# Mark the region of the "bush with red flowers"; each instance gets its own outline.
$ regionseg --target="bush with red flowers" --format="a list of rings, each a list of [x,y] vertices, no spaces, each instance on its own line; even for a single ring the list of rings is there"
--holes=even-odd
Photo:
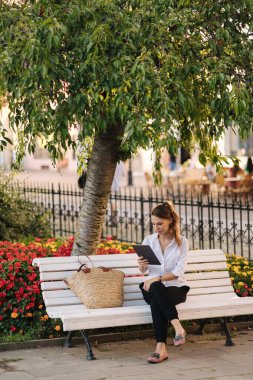
[[[37,269],[32,266],[32,260],[37,257],[64,256],[69,256],[71,252],[71,248],[73,244],[73,237],[65,241],[58,239],[49,239],[45,241],[38,239],[27,244],[19,243],[13,243],[6,241],[0,243],[0,318],[0,329],[1,335],[11,335],[15,333],[24,334],[31,328],[39,324],[40,337],[53,337],[61,335],[61,325],[59,321],[52,320],[47,316],[41,293],[40,286],[39,273]]]

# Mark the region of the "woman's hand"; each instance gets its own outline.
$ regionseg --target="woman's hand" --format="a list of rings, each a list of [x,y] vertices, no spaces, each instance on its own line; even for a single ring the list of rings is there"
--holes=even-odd
[[[144,290],[149,291],[149,289],[152,283],[159,281],[160,281],[160,278],[158,277],[155,277],[151,278],[145,281],[143,287]]]
[[[138,259],[138,263],[139,269],[142,273],[145,273],[147,271],[148,267],[148,260],[147,260],[142,256]]]

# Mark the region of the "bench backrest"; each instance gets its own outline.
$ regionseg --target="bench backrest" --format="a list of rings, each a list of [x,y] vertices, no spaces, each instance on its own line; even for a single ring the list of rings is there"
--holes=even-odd
[[[226,258],[223,252],[217,249],[210,250],[195,250],[189,252],[188,261],[186,272],[186,278],[191,289],[188,296],[194,304],[194,299],[200,301],[202,296],[205,300],[207,295],[209,300],[223,298],[225,294],[229,293],[235,297],[235,293],[230,280],[226,262]],[[80,267],[80,263],[87,263],[90,267],[89,260],[84,256],[69,256],[71,257],[39,258],[33,259],[33,265],[38,266],[40,271],[41,287],[45,304],[48,308],[71,305],[81,305],[80,301],[68,287],[64,280]],[[95,266],[103,266],[117,268],[123,271],[126,276],[124,282],[124,302],[123,306],[129,306],[145,304],[138,286],[145,278],[139,271],[137,265],[137,254],[115,254],[113,255],[98,255],[90,256]]]

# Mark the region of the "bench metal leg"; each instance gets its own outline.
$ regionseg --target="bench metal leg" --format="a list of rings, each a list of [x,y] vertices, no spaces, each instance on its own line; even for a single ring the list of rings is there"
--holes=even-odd
[[[87,357],[86,355],[87,360],[95,360],[96,358],[93,353],[92,348],[89,341],[88,337],[85,331],[86,330],[80,330],[82,336],[87,349]]]
[[[206,322],[205,318],[204,320],[201,320],[200,323],[198,330],[194,333],[197,335],[203,335],[203,330],[206,323]]]
[[[72,340],[71,342],[72,335],[72,331],[69,331],[65,340],[64,345],[65,348],[71,348],[72,346]]]
[[[219,318],[222,329],[225,334],[226,338],[226,340],[225,345],[228,346],[233,346],[234,344],[234,342],[233,342],[229,331],[227,325],[227,318]]]

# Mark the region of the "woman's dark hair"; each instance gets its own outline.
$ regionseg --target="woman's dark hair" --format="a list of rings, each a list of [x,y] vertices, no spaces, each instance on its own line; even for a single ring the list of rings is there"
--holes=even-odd
[[[155,207],[152,211],[151,215],[155,216],[162,219],[172,219],[171,228],[173,230],[177,244],[180,246],[182,242],[181,240],[180,233],[180,219],[172,203],[168,201]]]

